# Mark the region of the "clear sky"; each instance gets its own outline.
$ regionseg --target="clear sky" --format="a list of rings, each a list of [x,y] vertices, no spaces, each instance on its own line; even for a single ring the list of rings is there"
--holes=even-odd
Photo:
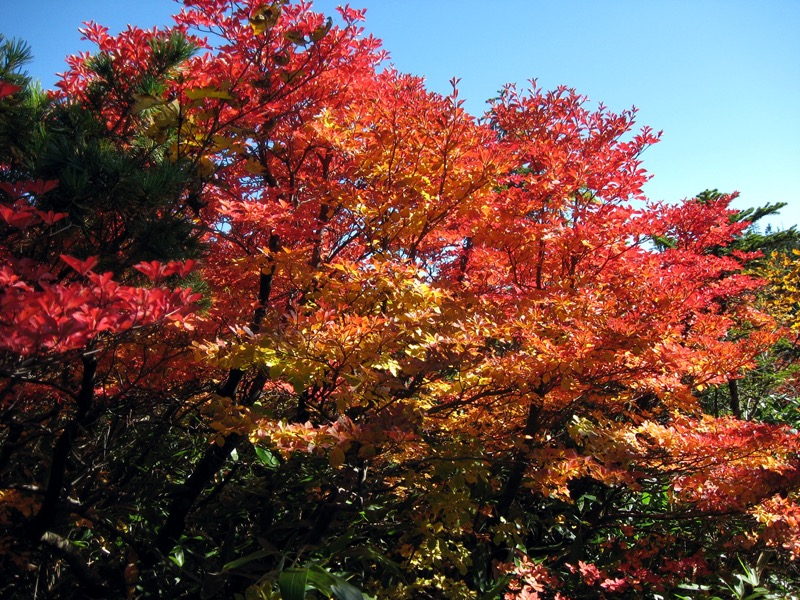
[[[368,8],[366,30],[383,40],[397,69],[425,76],[431,89],[447,93],[451,77],[461,78],[460,93],[471,113],[482,114],[487,100],[508,81],[524,85],[533,77],[546,90],[564,84],[617,112],[636,105],[639,123],[664,132],[661,142],[644,153],[644,165],[654,177],[645,189],[652,199],[677,200],[710,188],[741,192],[738,208],[781,201],[789,204],[772,224],[787,227],[800,223],[800,56],[800,0],[493,0],[350,0],[351,6]],[[0,0],[0,32],[9,37],[19,37],[31,42],[36,60],[28,70],[48,88],[55,82],[54,72],[64,70],[63,56],[88,48],[76,30],[84,20],[94,20],[117,31],[129,23],[147,27],[166,23],[177,6],[172,0]],[[329,14],[342,0],[317,0],[316,9]]]

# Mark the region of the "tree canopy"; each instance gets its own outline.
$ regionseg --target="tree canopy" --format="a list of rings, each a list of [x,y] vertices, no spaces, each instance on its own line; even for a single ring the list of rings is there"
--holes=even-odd
[[[711,190],[673,204],[646,199],[641,155],[660,135],[635,123],[635,109],[614,113],[572,90],[505,87],[482,117],[465,112],[456,85],[447,97],[427,90],[423,80],[388,67],[380,43],[360,29],[365,12],[344,6],[335,17],[317,14],[307,2],[186,0],[172,27],[110,33],[93,22],[83,30],[96,52],[72,57],[56,91],[40,91],[22,71],[29,54],[23,42],[0,40],[0,497],[0,590],[7,596],[50,598],[386,598],[511,599],[783,597],[800,592],[800,447],[797,383],[798,244],[795,232],[760,232],[752,223],[780,206],[735,211],[731,195]]]

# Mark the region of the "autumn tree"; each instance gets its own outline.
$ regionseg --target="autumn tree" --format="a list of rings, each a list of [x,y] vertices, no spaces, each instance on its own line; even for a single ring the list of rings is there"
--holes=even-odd
[[[93,502],[75,507],[76,514],[63,515],[65,502],[92,492],[85,485],[94,478],[104,480],[110,472],[96,436],[111,436],[122,444],[125,414],[138,409],[161,410],[147,401],[147,390],[169,395],[169,362],[185,351],[184,320],[198,296],[178,282],[190,273],[192,264],[181,260],[199,252],[197,228],[184,210],[183,199],[192,179],[190,166],[176,164],[143,143],[140,129],[118,137],[101,118],[101,108],[110,101],[111,87],[94,89],[94,103],[79,103],[68,97],[53,99],[36,88],[20,71],[29,54],[22,43],[8,41],[0,50],[0,62],[4,65],[0,120],[3,157],[0,169],[3,291],[0,302],[3,443],[0,458],[4,481],[2,522],[7,526],[4,557],[25,556],[31,549],[60,557],[75,568],[78,579],[94,594],[108,589],[97,573],[91,573],[61,534],[66,522],[74,524]],[[189,57],[190,44],[179,42],[170,48],[156,40],[150,46],[165,69]],[[8,578],[13,590],[19,575]],[[101,502],[115,501],[112,493]]]
[[[504,598],[664,597],[690,588],[710,589],[742,559],[776,574],[770,586],[790,588],[797,554],[798,435],[779,420],[768,423],[707,414],[699,395],[746,373],[780,336],[774,316],[754,301],[765,282],[746,270],[753,249],[735,248],[748,226],[721,193],[668,205],[646,199],[641,154],[659,135],[634,127],[635,111],[611,112],[570,89],[506,88],[480,119],[466,113],[456,87],[446,96],[427,91],[423,81],[388,67],[380,43],[359,28],[365,13],[345,6],[335,19],[313,12],[308,3],[186,0],[172,27],[147,31],[131,28],[116,36],[92,22],[83,31],[97,53],[73,58],[54,96],[37,95],[12,60],[3,75],[0,121],[2,196],[2,499],[4,592],[52,597],[180,597],[304,598],[306,590],[337,598]],[[7,135],[22,110],[38,128],[27,137]]]
[[[727,409],[737,418],[764,420],[775,420],[772,411],[782,413],[778,420],[792,423],[791,406],[791,398],[783,393],[784,382],[790,384],[797,363],[796,341],[789,331],[785,330],[774,346],[757,357],[755,367],[732,375],[724,386],[713,386],[700,396],[706,410],[716,415]],[[783,267],[791,262],[788,258],[799,243],[797,230],[793,227],[785,230],[774,230],[768,225],[762,228],[758,221],[775,215],[787,204],[783,203],[769,204],[739,211],[730,215],[732,221],[747,222],[747,227],[727,244],[710,250],[716,254],[737,254],[744,259],[745,271],[777,285],[785,274]],[[757,293],[756,301],[762,309],[776,317],[779,323],[786,323],[784,306],[791,300],[788,291],[777,287],[775,291],[768,286]],[[697,203],[713,201],[723,196],[717,189],[702,191],[696,198]],[[739,332],[734,328],[729,335],[746,335],[748,324],[743,322],[744,331]],[[751,297],[726,299],[725,301],[754,301]],[[669,239],[660,242],[669,244]]]

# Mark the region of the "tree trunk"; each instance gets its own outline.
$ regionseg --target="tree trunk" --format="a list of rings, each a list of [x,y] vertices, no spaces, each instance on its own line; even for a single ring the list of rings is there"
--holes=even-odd
[[[40,510],[28,526],[29,535],[38,540],[53,525],[58,509],[58,505],[65,483],[69,460],[75,440],[87,424],[87,418],[94,396],[94,387],[97,364],[95,356],[91,354],[82,357],[83,371],[80,390],[76,398],[76,411],[72,420],[67,424],[54,446],[52,459],[46,487]]]
[[[497,516],[506,516],[521,486],[525,472],[529,466],[528,449],[527,442],[521,449],[516,452],[512,461],[512,467],[505,485],[497,504]],[[528,416],[522,434],[526,441],[532,438],[538,431],[540,427],[539,417],[541,412],[541,405],[533,401],[529,408]]]
[[[185,521],[194,503],[231,454],[246,437],[239,434],[229,434],[222,446],[214,444],[204,454],[189,477],[175,494],[157,538],[156,547],[163,554],[167,553],[178,540],[185,529]],[[262,272],[259,279],[258,302],[250,327],[252,331],[257,332],[265,316],[271,292],[276,267],[274,263],[268,273]],[[219,395],[235,399],[245,372],[239,369],[232,369],[223,385],[218,390]],[[259,373],[254,379],[247,397],[240,403],[246,406],[256,401],[268,378],[267,373]],[[280,249],[280,237],[273,233],[269,239],[269,249],[273,254]],[[145,562],[152,562],[155,557],[148,557]]]
[[[736,418],[741,419],[742,415],[741,405],[738,387],[738,380],[734,379],[728,379],[728,385],[730,396],[730,408],[732,413]]]

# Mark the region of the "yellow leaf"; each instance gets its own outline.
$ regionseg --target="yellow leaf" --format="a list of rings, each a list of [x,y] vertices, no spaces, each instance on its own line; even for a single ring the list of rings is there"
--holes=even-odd
[[[284,34],[284,38],[296,45],[306,45],[307,41],[303,32],[299,30],[289,30]]]
[[[275,4],[259,7],[252,15],[249,19],[250,24],[254,34],[259,35],[274,26],[277,22],[281,12],[280,6]]]
[[[153,116],[153,126],[158,130],[162,130],[167,129],[176,125],[179,119],[180,111],[180,107],[179,102],[175,99],[168,103],[159,105]]]
[[[149,94],[140,94],[134,93],[133,96],[135,103],[132,109],[133,114],[138,114],[161,103],[161,100]]]
[[[329,462],[331,466],[336,469],[340,468],[343,466],[345,459],[345,454],[341,447],[337,446],[331,450],[329,457]]]
[[[244,167],[247,172],[256,175],[264,173],[264,168],[261,163],[254,159],[249,159],[244,163]]]
[[[318,27],[314,29],[310,35],[310,39],[314,42],[317,42],[324,38],[330,30],[332,26],[332,20],[329,16],[325,24]]]
[[[201,176],[207,177],[213,174],[215,170],[216,166],[209,158],[205,157],[201,157],[197,164],[198,171]]]
[[[359,458],[365,459],[369,459],[374,457],[376,452],[374,446],[370,445],[364,445],[359,448],[358,454]]]
[[[280,52],[273,55],[273,60],[277,66],[285,66],[289,64],[291,60],[291,56],[286,52]]]
[[[280,73],[280,79],[285,83],[289,83],[296,79],[296,78],[301,77],[305,75],[304,71],[300,69],[293,71],[285,71]]]
[[[213,98],[227,100],[234,100],[234,97],[226,90],[216,88],[211,86],[190,89],[185,91],[185,95],[192,100],[196,100],[206,98]]]

